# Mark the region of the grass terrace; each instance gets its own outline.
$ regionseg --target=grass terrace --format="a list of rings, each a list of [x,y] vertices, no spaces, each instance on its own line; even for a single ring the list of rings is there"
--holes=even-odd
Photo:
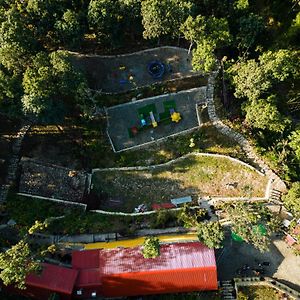
[[[107,170],[95,172],[92,179],[94,188],[94,193],[104,196],[108,199],[121,203],[122,207],[117,208],[122,210],[131,211],[140,203],[145,203],[149,204],[153,203],[168,202],[173,198],[188,196],[193,196],[196,200],[198,195],[203,196],[236,197],[263,197],[267,183],[267,178],[259,174],[250,168],[225,158],[216,157],[194,156],[190,156],[186,158],[170,165],[141,171],[115,170],[111,171]],[[229,183],[235,183],[235,188],[229,188],[225,186]],[[105,203],[101,207],[105,210]]]

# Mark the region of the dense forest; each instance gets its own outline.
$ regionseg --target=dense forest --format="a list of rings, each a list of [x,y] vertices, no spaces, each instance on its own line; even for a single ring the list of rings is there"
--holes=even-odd
[[[49,123],[61,122],[66,115],[87,116],[85,112],[92,102],[91,92],[84,74],[75,69],[68,57],[68,50],[83,53],[110,54],[131,52],[160,45],[178,45],[191,50],[193,54],[193,68],[207,73],[219,68],[219,93],[232,126],[238,128],[252,140],[257,150],[282,177],[290,185],[294,182],[291,194],[285,199],[292,210],[299,212],[299,205],[295,199],[300,196],[300,166],[300,97],[300,66],[299,51],[300,29],[300,2],[296,0],[164,0],[86,0],[76,1],[54,0],[0,0],[0,115],[5,118],[28,118]]]

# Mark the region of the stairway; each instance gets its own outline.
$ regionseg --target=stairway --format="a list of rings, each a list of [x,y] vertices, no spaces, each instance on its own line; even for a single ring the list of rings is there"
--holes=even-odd
[[[226,281],[221,281],[220,283],[221,299],[228,300],[232,300],[236,299],[236,292],[235,287],[232,281],[230,280],[224,280]]]
[[[269,201],[275,204],[282,205],[281,196],[282,196],[282,192],[278,190],[274,189],[272,189],[272,192],[271,190]]]

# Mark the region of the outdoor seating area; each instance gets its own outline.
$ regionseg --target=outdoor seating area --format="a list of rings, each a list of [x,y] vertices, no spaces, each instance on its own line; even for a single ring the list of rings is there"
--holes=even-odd
[[[108,126],[107,131],[113,148],[115,152],[123,151],[146,143],[149,143],[196,128],[200,125],[196,109],[197,105],[205,104],[205,95],[206,87],[201,87],[176,93],[162,95],[144,99],[107,108]]]

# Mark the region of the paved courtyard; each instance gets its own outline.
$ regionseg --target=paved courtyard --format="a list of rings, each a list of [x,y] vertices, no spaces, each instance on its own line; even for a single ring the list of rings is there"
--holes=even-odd
[[[71,57],[74,64],[85,73],[91,88],[104,92],[113,93],[124,92],[138,87],[152,84],[156,82],[164,81],[199,74],[199,72],[193,72],[191,64],[191,57],[186,49],[174,47],[161,47],[133,53],[121,55],[111,56],[85,55],[75,53],[71,53]],[[157,61],[155,60],[162,62],[166,67],[166,72],[161,79],[153,79],[147,70],[147,65],[152,61]]]
[[[263,266],[264,274],[261,275],[273,277],[300,291],[300,257],[295,255],[291,249],[287,246],[282,237],[274,237],[271,244],[270,249],[268,252],[261,253],[252,246],[248,244],[244,243],[231,242],[229,237],[226,239],[224,248],[217,251],[216,256],[219,280],[229,280],[234,277],[253,276],[255,275],[251,269],[243,271],[239,275],[237,271],[247,264],[251,268],[255,268],[259,269],[258,263],[266,262],[270,262],[270,266]]]
[[[111,107],[107,109],[108,125],[108,133],[114,146],[115,151],[119,151],[134,147],[146,143],[153,142],[162,138],[179,133],[183,131],[198,127],[199,125],[196,109],[196,105],[205,103],[206,87],[201,87],[186,91],[158,96],[144,99],[137,101]],[[138,132],[137,134],[131,137],[129,132],[131,127],[139,127],[141,123],[138,110],[149,105],[155,105],[157,112],[156,116],[164,112],[164,101],[173,101],[176,105],[176,111],[180,113],[182,119],[177,123],[173,122],[165,123],[158,123],[158,126],[154,128],[151,126]]]

